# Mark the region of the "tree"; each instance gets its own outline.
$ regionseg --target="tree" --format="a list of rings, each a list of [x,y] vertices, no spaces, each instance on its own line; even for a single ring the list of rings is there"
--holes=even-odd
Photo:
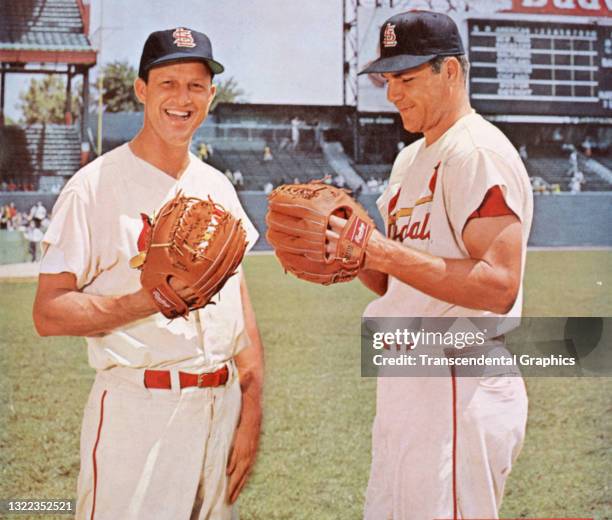
[[[103,101],[106,112],[114,113],[119,112],[137,112],[143,110],[143,106],[138,100],[134,92],[133,85],[137,75],[136,69],[126,61],[115,61],[105,65],[102,69],[103,77]],[[98,99],[99,94],[98,87],[98,81],[95,84],[96,93],[94,99]]]
[[[225,80],[216,83],[217,88],[217,92],[212,104],[211,109],[212,110],[220,103],[235,103],[240,102],[240,98],[244,95],[244,91],[238,87],[237,81],[232,77],[230,77]]]
[[[59,124],[64,123],[66,88],[65,80],[61,76],[50,74],[39,80],[35,78],[31,80],[27,90],[19,95],[20,103],[17,107],[22,111],[22,120],[25,124],[46,123],[55,123]],[[76,82],[73,84],[71,110],[73,114],[80,114],[80,103],[78,95],[73,93],[79,90]]]

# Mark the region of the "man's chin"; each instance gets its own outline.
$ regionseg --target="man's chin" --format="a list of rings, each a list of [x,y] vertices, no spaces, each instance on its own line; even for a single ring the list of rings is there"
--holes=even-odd
[[[410,133],[422,133],[422,128],[418,123],[418,122],[413,119],[406,117],[402,115],[401,120],[402,118],[402,125],[405,130]]]

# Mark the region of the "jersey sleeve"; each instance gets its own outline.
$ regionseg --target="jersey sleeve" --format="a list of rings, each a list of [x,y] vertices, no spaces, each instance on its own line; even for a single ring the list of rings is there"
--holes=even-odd
[[[466,157],[458,159],[450,160],[446,166],[443,177],[444,202],[449,220],[452,226],[456,239],[461,242],[461,235],[468,220],[477,214],[479,210],[485,209],[480,216],[493,216],[487,211],[499,212],[500,208],[506,208],[510,211],[505,214],[515,214],[522,223],[526,216],[526,205],[527,195],[520,179],[521,172],[509,160],[490,150],[483,150],[479,149],[472,152]]]
[[[94,263],[92,259],[92,250],[91,231],[89,219],[89,212],[83,200],[75,190],[69,189],[60,195],[54,207],[50,224],[42,242],[43,252],[45,256],[51,245],[55,251],[54,255],[57,259],[59,250],[63,256],[64,271],[73,273],[77,280],[77,288],[81,288],[91,282],[94,276]],[[57,266],[56,261],[49,264],[43,263],[42,268],[53,265]],[[57,272],[57,268],[50,268],[52,272]]]

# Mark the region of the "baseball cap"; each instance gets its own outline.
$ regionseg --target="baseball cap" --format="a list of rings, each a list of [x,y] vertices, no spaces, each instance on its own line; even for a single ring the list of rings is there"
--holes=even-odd
[[[371,73],[398,72],[419,66],[439,56],[453,56],[465,54],[464,49],[457,26],[453,20],[445,14],[427,11],[417,10],[394,15],[385,22],[381,28],[379,37],[380,49],[380,56],[358,74]]]
[[[169,62],[194,60],[206,63],[214,75],[224,72],[224,66],[213,59],[212,46],[209,38],[203,33],[183,27],[178,28],[152,32],[145,42],[140,62],[138,75],[143,80],[150,69],[161,64]]]

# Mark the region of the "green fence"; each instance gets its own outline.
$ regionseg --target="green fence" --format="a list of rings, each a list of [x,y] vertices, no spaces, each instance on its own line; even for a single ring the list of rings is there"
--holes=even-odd
[[[20,231],[14,231],[0,230],[0,264],[8,264],[26,262],[30,260],[30,257],[28,253],[28,242]]]

